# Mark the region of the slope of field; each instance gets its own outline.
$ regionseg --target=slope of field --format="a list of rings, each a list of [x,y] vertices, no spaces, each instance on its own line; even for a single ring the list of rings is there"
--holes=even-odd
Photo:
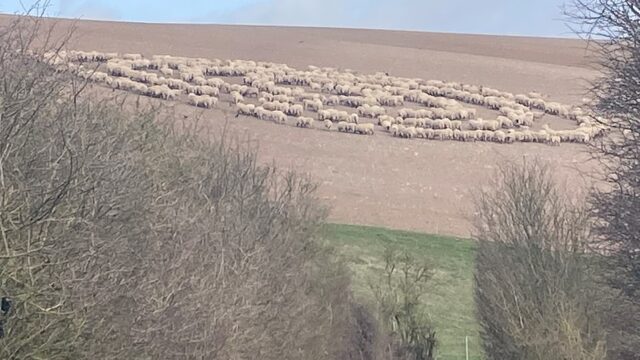
[[[488,86],[515,93],[538,91],[548,95],[550,100],[577,104],[583,96],[585,84],[597,74],[589,68],[584,47],[580,41],[569,40],[439,34],[391,31],[200,25],[175,25],[80,21],[75,24],[76,36],[69,46],[75,49],[177,55],[181,56],[280,62],[300,69],[312,65],[348,68],[365,73],[385,71],[393,75],[452,81]],[[570,144],[554,147],[538,144],[499,145],[488,143],[430,142],[384,137],[360,137],[321,131],[309,131],[292,127],[281,127],[254,119],[231,119],[230,129],[246,133],[260,143],[262,160],[309,174],[320,183],[320,195],[332,208],[331,219],[340,222],[391,227],[468,237],[474,190],[487,186],[489,177],[500,162],[535,156],[552,162],[560,179],[579,192],[590,184],[590,178],[581,174],[593,172],[584,146]],[[202,111],[201,115],[214,131],[221,129],[227,117],[234,115],[222,106],[217,109]],[[196,110],[186,104],[170,104],[179,112],[190,119]],[[57,29],[61,30],[71,25],[72,21],[58,21]],[[1,23],[10,17],[0,16]],[[555,119],[542,119],[551,123]]]
[[[336,247],[347,262],[353,273],[353,286],[356,296],[367,302],[373,301],[369,285],[371,281],[376,281],[384,266],[383,254],[386,247],[391,247],[403,251],[407,251],[419,259],[427,259],[432,268],[434,275],[424,299],[425,306],[430,315],[437,332],[438,342],[438,360],[465,359],[465,336],[469,339],[470,359],[483,359],[476,319],[475,318],[472,290],[474,245],[471,241],[464,239],[433,236],[423,234],[364,227],[332,224],[327,226],[327,237],[332,245]]]

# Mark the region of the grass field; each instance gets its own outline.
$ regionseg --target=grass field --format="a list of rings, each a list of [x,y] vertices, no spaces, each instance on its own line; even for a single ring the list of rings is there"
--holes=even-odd
[[[426,258],[432,266],[434,273],[429,293],[424,297],[426,307],[436,328],[439,343],[438,359],[444,360],[465,359],[465,336],[469,338],[469,359],[483,359],[482,352],[479,340],[478,325],[475,319],[472,284],[473,274],[474,244],[471,240],[368,227],[332,224],[327,227],[327,237],[331,243],[345,259],[353,273],[353,284],[355,295],[366,301],[370,301],[372,296],[368,286],[370,279],[376,279],[376,271],[384,267],[383,254],[386,246],[390,245],[401,250],[407,250],[417,258]]]

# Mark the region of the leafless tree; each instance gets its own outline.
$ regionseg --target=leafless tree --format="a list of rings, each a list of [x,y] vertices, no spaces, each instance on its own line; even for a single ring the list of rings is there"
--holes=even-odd
[[[538,360],[567,359],[606,359],[605,335],[600,327],[591,296],[595,291],[583,249],[589,238],[590,223],[588,213],[562,195],[552,180],[549,168],[536,160],[523,164],[508,164],[501,167],[491,188],[482,192],[477,198],[475,233],[478,244],[475,274],[475,297],[485,352],[488,359],[534,359]]]
[[[591,110],[598,116],[605,119],[614,132],[592,148],[592,153],[598,158],[606,171],[605,175],[610,187],[595,189],[592,199],[593,216],[597,219],[595,230],[598,236],[598,246],[606,256],[603,260],[603,273],[605,281],[621,294],[616,298],[620,303],[613,307],[609,319],[610,333],[617,333],[618,344],[613,346],[618,354],[617,358],[640,359],[640,277],[640,217],[636,214],[640,213],[640,2],[636,0],[574,0],[566,12],[576,32],[588,40],[591,47],[596,50],[602,75],[593,84],[592,92],[595,100]]]
[[[436,358],[437,341],[436,332],[422,303],[429,290],[430,281],[432,277],[432,269],[427,263],[415,258],[407,252],[401,252],[392,248],[387,248],[384,255],[385,267],[379,279],[370,284],[376,301],[377,313],[382,331],[386,335],[381,342],[387,349],[379,349],[382,358],[417,360],[431,360]]]
[[[256,147],[227,133],[214,137],[204,137],[196,123],[186,123],[177,131],[169,110],[148,101],[135,101],[115,95],[78,80],[72,73],[54,70],[43,54],[63,48],[64,42],[46,41],[50,34],[40,17],[17,17],[11,25],[0,29],[0,299],[0,359],[86,359],[361,359],[367,344],[357,337],[367,322],[353,302],[346,268],[320,242],[326,212],[315,196],[315,185],[306,178],[258,164]]]
[[[640,220],[635,214],[640,208],[640,14],[640,2],[629,0],[575,0],[572,8],[566,10],[576,25],[576,31],[589,39],[591,46],[598,50],[599,60],[602,70],[602,76],[594,82],[592,92],[596,100],[593,107],[594,112],[607,120],[607,124],[617,131],[593,148],[594,154],[600,158],[607,170],[607,179],[613,186],[608,190],[596,192],[594,198],[595,216],[601,220],[597,228],[608,249],[616,253],[616,265],[610,279],[615,286],[631,296],[640,290]]]

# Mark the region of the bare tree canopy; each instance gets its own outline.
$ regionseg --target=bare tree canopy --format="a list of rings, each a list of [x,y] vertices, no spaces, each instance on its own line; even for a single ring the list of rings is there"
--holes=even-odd
[[[479,241],[476,258],[475,283],[475,297],[485,352],[488,359],[501,360],[505,359],[558,360],[571,359],[580,360],[591,359],[606,359],[605,335],[599,327],[598,318],[594,313],[595,305],[589,300],[594,292],[589,275],[587,264],[583,257],[583,249],[589,237],[589,217],[586,211],[564,197],[551,179],[549,166],[535,161],[520,165],[510,164],[502,166],[491,189],[482,193],[477,200],[475,238]]]
[[[601,76],[593,84],[592,90],[595,101],[592,106],[594,113],[609,120],[613,133],[591,148],[593,155],[600,160],[611,188],[593,190],[591,202],[597,240],[597,252],[604,254],[601,260],[602,280],[617,292],[599,300],[607,305],[602,309],[606,314],[605,326],[608,333],[615,334],[609,338],[609,354],[616,359],[640,359],[640,215],[640,132],[640,0],[573,0],[572,5],[566,11],[570,21],[574,23],[576,32],[584,36],[598,51]]]
[[[603,241],[602,245],[616,253],[609,279],[613,285],[632,297],[636,297],[640,289],[640,217],[636,214],[640,213],[640,0],[575,0],[567,12],[575,26],[576,31],[591,40],[591,44],[598,49],[602,71],[602,76],[594,82],[592,91],[596,102],[592,105],[595,113],[609,119],[609,125],[614,130],[613,134],[592,148],[594,155],[600,158],[607,172],[607,180],[614,186],[609,190],[595,192],[593,198],[594,214],[599,220],[597,230]]]

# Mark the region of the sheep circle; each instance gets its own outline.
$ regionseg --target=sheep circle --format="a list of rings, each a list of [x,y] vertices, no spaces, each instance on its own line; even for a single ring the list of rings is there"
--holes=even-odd
[[[366,135],[374,135],[377,126],[393,137],[410,139],[451,140],[466,142],[486,141],[501,144],[511,144],[517,142],[542,143],[555,146],[568,142],[584,144],[605,135],[608,130],[607,119],[598,118],[583,108],[548,100],[547,96],[536,92],[513,94],[488,87],[436,80],[409,79],[391,76],[385,73],[366,74],[326,67],[310,67],[305,70],[298,70],[282,64],[241,60],[197,59],[165,55],[158,55],[147,58],[140,54],[131,53],[127,54],[62,50],[44,54],[43,59],[57,71],[70,71],[85,79],[116,89],[165,100],[184,101],[193,106],[210,109],[222,101],[234,107],[236,116],[247,116],[286,125],[290,116],[298,127],[312,129],[317,118],[324,130]],[[569,130],[554,130],[547,124],[539,124],[546,114],[576,122],[576,128]],[[477,107],[483,107],[498,113],[495,118],[485,120],[478,116]],[[232,83],[225,78],[241,78],[241,84]]]

